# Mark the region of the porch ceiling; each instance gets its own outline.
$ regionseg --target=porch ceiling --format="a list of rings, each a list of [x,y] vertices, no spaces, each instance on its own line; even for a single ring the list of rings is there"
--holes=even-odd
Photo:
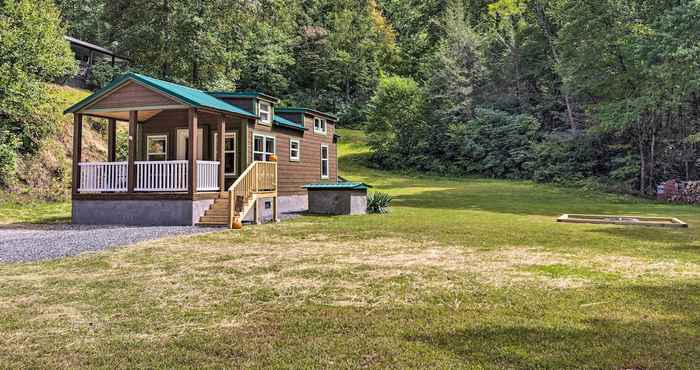
[[[120,121],[129,121],[129,111],[107,111],[105,112],[85,112],[84,114],[88,116],[92,116],[100,118],[113,118]],[[152,109],[150,110],[138,110],[138,121],[143,122],[148,120],[163,111],[165,109]]]

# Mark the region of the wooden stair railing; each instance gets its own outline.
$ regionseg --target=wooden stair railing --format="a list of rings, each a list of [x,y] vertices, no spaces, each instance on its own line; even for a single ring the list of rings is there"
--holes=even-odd
[[[243,218],[255,203],[259,194],[263,194],[267,197],[277,197],[277,162],[255,161],[248,167],[228,189],[229,195],[229,227],[234,229],[234,223],[240,224]],[[274,211],[276,219],[276,208]]]

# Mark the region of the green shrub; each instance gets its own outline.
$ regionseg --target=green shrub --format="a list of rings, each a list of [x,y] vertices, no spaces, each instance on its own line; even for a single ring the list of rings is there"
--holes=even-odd
[[[416,82],[409,78],[393,76],[382,78],[373,97],[369,103],[367,115],[368,120],[365,126],[369,145],[372,150],[372,162],[386,169],[413,168],[420,162],[418,158],[426,144],[425,139],[428,127],[425,120],[424,113],[425,96]]]
[[[16,138],[5,131],[0,131],[0,186],[5,186],[9,185],[15,177],[17,158],[17,149],[19,145],[19,141]]]
[[[369,194],[367,200],[367,212],[371,214],[382,214],[387,213],[391,202],[393,198],[389,194],[381,192],[375,192]]]
[[[596,160],[596,139],[588,134],[573,135],[568,133],[556,133],[545,136],[542,141],[534,146],[536,161],[534,168],[533,179],[540,182],[575,183],[594,175],[595,169],[598,164]]]
[[[446,157],[443,162],[447,167],[448,171],[457,175],[470,174],[499,178],[516,179],[524,179],[531,178],[535,158],[533,147],[538,140],[539,122],[532,116],[523,114],[515,115],[506,112],[486,109],[477,109],[474,118],[465,123],[454,123],[449,126],[447,142],[445,147]]]
[[[102,60],[92,66],[90,71],[90,75],[89,82],[98,88],[102,88],[121,75],[126,72],[126,69],[117,65],[112,66],[111,61],[107,60]]]

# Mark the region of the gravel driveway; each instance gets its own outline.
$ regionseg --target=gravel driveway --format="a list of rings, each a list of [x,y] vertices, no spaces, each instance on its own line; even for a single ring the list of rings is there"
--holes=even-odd
[[[147,227],[111,226],[65,225],[0,225],[0,263],[9,262],[44,260],[76,255],[88,251],[96,251],[112,247],[128,245],[147,240],[157,239],[169,236],[193,234],[222,230],[222,228],[210,228],[187,226]]]

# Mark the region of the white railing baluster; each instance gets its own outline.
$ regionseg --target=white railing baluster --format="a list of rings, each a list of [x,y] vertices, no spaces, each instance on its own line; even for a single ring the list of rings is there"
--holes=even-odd
[[[110,192],[123,192],[127,191],[127,184],[123,179],[125,176],[127,168],[127,162],[92,162],[88,163],[79,163],[80,171],[78,188],[78,192],[85,193]]]

